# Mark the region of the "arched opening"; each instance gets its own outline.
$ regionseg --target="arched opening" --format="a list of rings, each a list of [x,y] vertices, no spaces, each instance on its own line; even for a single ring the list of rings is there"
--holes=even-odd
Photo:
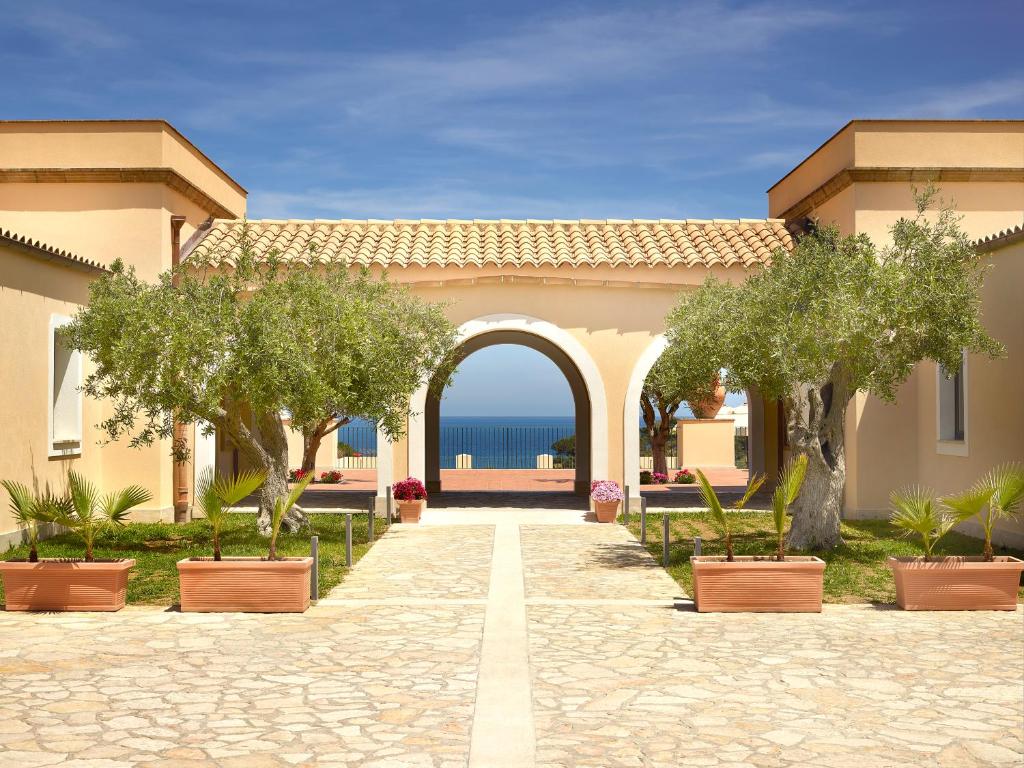
[[[445,491],[441,468],[495,468],[498,463],[509,469],[554,469],[556,463],[571,463],[556,458],[551,445],[558,439],[566,436],[559,433],[524,427],[517,432],[494,433],[484,438],[501,444],[482,446],[477,450],[454,447],[451,437],[442,444],[441,405],[442,395],[436,382],[427,390],[423,413],[425,462],[424,467],[428,492]],[[456,361],[461,362],[474,353],[484,349],[501,345],[517,345],[529,348],[543,355],[554,364],[564,377],[572,397],[575,445],[572,455],[573,474],[572,491],[578,495],[587,495],[592,475],[592,401],[584,376],[569,354],[551,340],[525,330],[490,330],[468,338],[456,351]],[[497,454],[505,455],[505,461],[494,461]],[[464,440],[458,445],[472,445]],[[551,456],[546,461],[543,455]]]
[[[684,401],[669,418],[671,435],[663,452],[667,467],[667,483],[655,483],[653,451],[641,405],[648,379],[666,347],[666,339],[660,335],[652,341],[634,368],[624,406],[624,479],[635,499],[643,492],[652,491],[647,500],[659,506],[688,506],[677,495],[693,495],[697,488],[673,483],[679,469],[702,469],[720,492],[731,493],[741,492],[751,474],[766,474],[770,487],[779,471],[783,449],[783,427],[778,402],[768,402],[755,390],[728,396],[714,418],[696,419]],[[662,414],[655,413],[657,423],[662,424]],[[655,409],[647,409],[647,418],[651,417]]]

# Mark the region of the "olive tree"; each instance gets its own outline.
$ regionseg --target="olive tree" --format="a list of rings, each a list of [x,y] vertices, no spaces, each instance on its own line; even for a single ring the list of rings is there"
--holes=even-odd
[[[338,418],[357,416],[373,421],[391,438],[403,432],[410,396],[448,360],[456,335],[441,306],[422,301],[385,278],[375,279],[365,271],[354,275],[345,263],[319,264],[315,258],[283,264],[274,252],[262,259],[254,256],[247,228],[243,227],[237,251],[229,255],[233,268],[187,264],[149,284],[120,262],[91,286],[89,303],[66,329],[68,344],[90,356],[95,363],[82,388],[87,395],[110,401],[113,413],[100,425],[111,440],[126,436],[134,447],[173,437],[173,421],[205,422],[226,433],[253,466],[267,475],[260,492],[259,528],[268,534],[275,502],[288,496],[287,426],[321,439]],[[283,524],[290,531],[304,523],[302,511],[292,508]],[[171,444],[177,458],[186,458],[186,446]]]
[[[668,318],[670,346],[702,338],[712,344],[713,363],[727,369],[726,386],[733,391],[755,387],[766,397],[783,401],[790,449],[797,455],[807,455],[806,481],[794,506],[788,546],[799,549],[827,549],[840,543],[840,521],[846,472],[845,447],[846,408],[858,390],[894,402],[898,388],[921,360],[932,360],[951,371],[958,369],[963,350],[996,356],[1003,348],[984,331],[979,314],[985,268],[951,208],[932,209],[933,189],[917,194],[917,216],[900,220],[890,228],[891,244],[878,249],[865,234],[842,236],[834,226],[822,226],[799,238],[792,252],[776,251],[770,265],[735,286],[711,279],[693,293],[683,296]]]

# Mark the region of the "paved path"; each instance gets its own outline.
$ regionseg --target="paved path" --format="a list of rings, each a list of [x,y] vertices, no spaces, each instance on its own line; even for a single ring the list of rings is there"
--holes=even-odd
[[[587,523],[581,510],[446,510],[428,510],[421,526],[395,526],[362,560],[343,583],[304,616],[191,615],[132,607],[117,614],[0,614],[0,766],[96,768],[291,765],[401,767],[603,766],[856,766],[1018,766],[1024,761],[1024,613],[908,613],[865,606],[828,606],[821,615],[697,615],[680,598],[679,589],[620,526]]]

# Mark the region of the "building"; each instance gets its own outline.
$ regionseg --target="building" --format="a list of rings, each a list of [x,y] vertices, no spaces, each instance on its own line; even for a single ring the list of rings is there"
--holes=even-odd
[[[309,243],[319,244],[318,256],[382,271],[429,300],[452,300],[448,315],[460,329],[462,355],[498,343],[523,343],[549,356],[565,374],[577,402],[577,491],[585,491],[591,479],[608,478],[639,488],[639,388],[664,347],[663,321],[678,296],[711,274],[736,282],[766,263],[774,249],[792,247],[791,228],[812,214],[882,238],[889,223],[911,209],[910,181],[932,177],[961,204],[971,233],[982,239],[999,276],[986,286],[985,320],[1010,351],[1005,361],[967,361],[960,389],[966,437],[928,441],[951,404],[933,369],[921,365],[893,407],[860,397],[851,411],[849,514],[878,514],[891,487],[916,481],[955,486],[997,462],[1023,456],[1024,411],[1013,389],[1021,379],[1024,337],[1019,306],[1008,298],[1021,286],[1021,237],[992,235],[1021,224],[1024,213],[1024,123],[853,122],[769,191],[770,219],[578,221],[252,221],[259,249],[277,248],[286,257],[305,257]],[[0,457],[0,476],[40,486],[57,484],[68,467],[79,467],[106,489],[140,482],[155,499],[138,517],[171,520],[176,502],[186,502],[194,474],[212,464],[232,469],[232,446],[222,438],[189,431],[194,460],[176,469],[167,444],[137,450],[118,443],[99,447],[96,425],[109,411],[109,404],[84,402],[64,385],[88,370],[88,361],[70,361],[54,340],[53,328],[87,300],[87,283],[118,257],[150,280],[180,257],[186,265],[228,261],[246,210],[246,191],[165,121],[0,122],[0,360],[23,360],[17,371],[5,364],[0,419],[8,446]],[[425,386],[412,401],[406,436],[392,445],[379,442],[377,465],[378,496],[395,479],[411,474],[439,487],[438,403]],[[748,392],[751,469],[775,476],[784,451],[779,406]],[[13,525],[5,510],[0,513],[0,536],[14,540]]]

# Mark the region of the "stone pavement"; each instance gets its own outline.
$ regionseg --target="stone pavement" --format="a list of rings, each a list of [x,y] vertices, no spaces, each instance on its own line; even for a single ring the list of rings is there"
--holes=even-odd
[[[485,766],[765,766],[1016,766],[1024,763],[1024,613],[912,613],[868,606],[827,606],[821,615],[697,615],[680,596],[678,587],[620,526],[587,523],[581,510],[427,510],[421,526],[394,526],[331,594],[303,616],[189,615],[152,608],[129,608],[117,614],[0,614],[0,766],[96,768],[226,766]]]

